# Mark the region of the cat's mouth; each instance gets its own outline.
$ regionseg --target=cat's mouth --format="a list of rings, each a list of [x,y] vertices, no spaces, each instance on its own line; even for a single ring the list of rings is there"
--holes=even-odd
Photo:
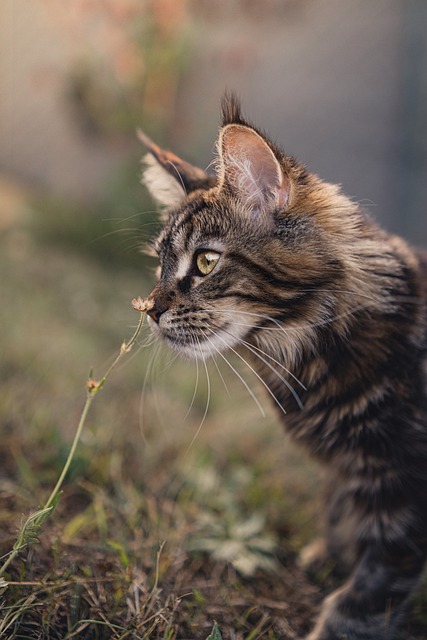
[[[233,350],[244,340],[247,330],[235,326],[231,321],[227,321],[221,327],[213,323],[210,327],[205,323],[198,325],[184,324],[177,321],[177,319],[164,314],[158,323],[148,317],[149,324],[154,334],[183,356],[192,359],[205,359],[228,350]]]

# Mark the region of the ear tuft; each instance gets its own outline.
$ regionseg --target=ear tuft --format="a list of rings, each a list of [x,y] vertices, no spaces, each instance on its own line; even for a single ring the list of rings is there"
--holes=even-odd
[[[241,113],[241,108],[240,101],[236,94],[233,92],[226,91],[223,96],[221,100],[222,127],[226,126],[230,124],[245,124],[244,120]]]

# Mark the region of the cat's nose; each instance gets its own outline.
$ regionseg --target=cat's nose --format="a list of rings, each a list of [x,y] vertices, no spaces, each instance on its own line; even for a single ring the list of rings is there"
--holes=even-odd
[[[151,308],[147,310],[147,314],[158,324],[162,314],[169,309],[172,302],[175,297],[176,292],[166,287],[160,281],[146,299],[151,301]]]
[[[163,313],[164,313],[165,309],[162,309],[155,305],[151,308],[151,309],[147,311],[147,314],[157,323],[159,323],[160,318]]]

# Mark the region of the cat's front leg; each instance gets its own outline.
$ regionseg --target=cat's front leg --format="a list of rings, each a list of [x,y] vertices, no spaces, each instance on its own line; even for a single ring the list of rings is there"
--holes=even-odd
[[[325,599],[318,619],[312,632],[307,636],[306,640],[397,640],[405,637],[401,632],[401,625],[407,615],[407,599],[417,582],[423,567],[424,556],[413,551],[401,550],[390,556],[381,545],[372,545],[366,551],[347,582]]]

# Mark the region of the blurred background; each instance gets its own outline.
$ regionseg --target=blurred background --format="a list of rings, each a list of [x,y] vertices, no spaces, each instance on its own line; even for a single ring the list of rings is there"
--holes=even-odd
[[[0,553],[2,531],[15,531],[19,514],[43,502],[63,463],[84,399],[84,385],[91,365],[100,376],[124,338],[129,337],[137,321],[129,300],[151,291],[153,265],[138,249],[157,229],[155,209],[139,181],[141,148],[134,133],[138,126],[164,146],[203,168],[210,164],[219,122],[219,101],[225,87],[241,95],[244,113],[283,147],[326,180],[337,183],[387,229],[427,247],[427,4],[426,0],[71,0],[0,0],[0,490]],[[238,361],[235,365],[261,400],[268,417],[262,418],[241,381],[222,363],[220,377],[213,363],[209,364],[210,385],[201,366],[176,361],[143,348],[149,337],[141,340],[140,348],[114,375],[91,413],[62,507],[61,541],[113,540],[108,548],[125,567],[127,554],[150,566],[145,553],[155,560],[159,540],[174,537],[175,547],[163,553],[163,573],[177,566],[177,548],[206,525],[217,542],[229,539],[223,523],[241,523],[257,512],[261,517],[245,531],[272,536],[262,548],[271,550],[278,538],[283,549],[297,549],[311,537],[318,507],[311,493],[319,473],[291,448],[250,372]],[[251,555],[249,573],[262,565],[261,555]]]
[[[34,0],[1,0],[0,7],[0,281],[1,358],[0,417],[13,438],[21,432],[24,444],[13,440],[10,450],[17,451],[38,439],[70,438],[79,410],[80,389],[91,365],[102,366],[136,323],[129,301],[136,295],[146,295],[152,287],[152,264],[138,249],[156,230],[158,216],[139,182],[141,149],[134,132],[139,125],[155,140],[204,168],[210,164],[219,122],[219,100],[226,87],[241,95],[244,112],[279,144],[327,180],[341,183],[345,192],[362,203],[379,223],[421,245],[427,243],[427,3],[423,0],[216,0]],[[130,433],[138,433],[135,466],[145,450],[150,429],[161,444],[175,440],[186,449],[200,425],[218,443],[217,429],[235,434],[242,427],[229,425],[248,397],[246,389],[235,378],[229,400],[221,387],[211,393],[208,420],[204,419],[208,383],[189,365],[174,363],[167,376],[147,377],[148,405],[142,412],[141,390],[151,355],[136,356],[115,383],[120,392],[98,408],[103,429],[96,437],[97,448],[104,436],[106,450],[121,448],[123,414]],[[249,406],[245,428],[268,432],[255,407]],[[177,419],[180,406],[179,429],[168,428]]]
[[[44,190],[69,201],[99,202],[128,175],[136,177],[139,151],[135,138],[135,126],[141,126],[160,141],[204,166],[209,164],[218,124],[218,103],[226,86],[240,93],[246,113],[288,151],[296,155],[323,178],[342,184],[345,192],[364,203],[385,226],[420,242],[427,240],[424,216],[427,198],[426,142],[427,66],[426,40],[427,8],[424,0],[346,0],[217,0],[75,0],[70,4],[55,0],[2,0],[0,11],[0,167],[4,179]]]

